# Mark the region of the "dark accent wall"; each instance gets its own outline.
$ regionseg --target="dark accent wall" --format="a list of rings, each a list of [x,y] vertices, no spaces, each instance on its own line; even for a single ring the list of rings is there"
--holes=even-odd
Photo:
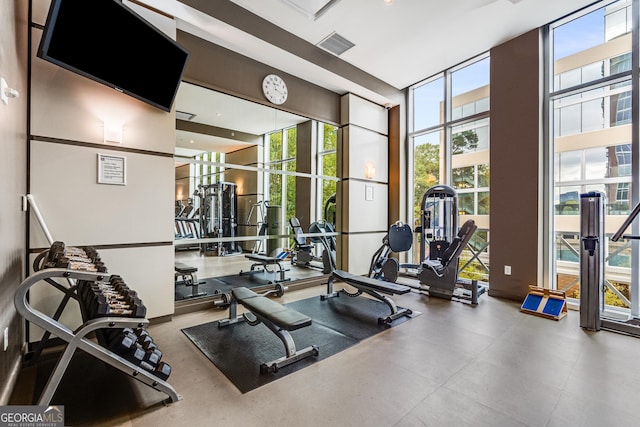
[[[491,125],[490,129],[491,155],[490,168],[491,174],[490,259],[490,295],[522,301],[528,292],[528,285],[538,285],[538,254],[541,243],[539,239],[539,164],[541,145],[541,71],[540,57],[541,41],[540,32],[536,29],[496,47],[491,50],[491,70],[490,74],[491,94]],[[504,265],[511,265],[512,275],[504,275]]]
[[[176,40],[190,52],[190,57],[184,75],[184,81],[199,85],[252,101],[321,121],[333,124],[339,123],[340,101],[340,95],[333,92],[283,72],[182,31],[178,31]],[[288,85],[288,99],[283,105],[275,106],[268,103],[262,93],[262,82],[265,76],[272,73],[280,75]]]
[[[297,134],[296,149],[296,168],[297,172],[306,173],[310,174],[314,172],[312,163],[316,160],[314,154],[316,145],[314,143],[317,136],[316,128],[311,121],[307,121],[297,125],[296,136]],[[312,189],[314,182],[310,177],[295,177],[296,187],[296,204],[295,211],[303,230],[308,230],[311,222],[312,202]],[[321,175],[321,170],[317,172]]]
[[[10,99],[7,105],[0,103],[0,142],[2,146],[0,157],[0,179],[2,186],[0,193],[0,377],[0,405],[6,405],[15,379],[14,373],[20,362],[24,331],[24,323],[14,308],[14,295],[25,274],[26,266],[26,215],[21,209],[21,196],[26,194],[27,116],[27,70],[28,34],[27,19],[29,1],[0,1],[0,76],[4,77],[10,87],[16,89],[20,94],[19,98]],[[3,335],[6,328],[8,332],[7,350],[3,351],[5,343]]]
[[[389,173],[389,198],[388,202],[389,218],[389,222],[392,223],[399,220],[404,220],[400,217],[401,195],[401,188],[402,170],[401,166],[402,152],[402,147],[400,135],[400,105],[391,108],[388,113],[389,151],[389,163],[388,167]]]

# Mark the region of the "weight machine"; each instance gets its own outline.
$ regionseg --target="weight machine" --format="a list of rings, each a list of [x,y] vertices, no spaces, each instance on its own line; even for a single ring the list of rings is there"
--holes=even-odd
[[[580,194],[580,234],[581,238],[580,253],[580,326],[585,329],[595,331],[602,329],[629,334],[635,336],[640,336],[640,319],[630,314],[622,316],[620,312],[614,314],[607,310],[605,306],[604,293],[607,286],[604,277],[607,242],[605,232],[605,213],[606,197],[604,193],[597,191]],[[632,235],[624,235],[624,233],[640,213],[640,203],[632,211],[618,230],[611,236],[611,241],[615,242],[622,238],[632,240],[639,240],[640,236]]]
[[[458,229],[457,195],[453,188],[443,185],[430,187],[424,194],[421,204],[421,225],[416,231],[420,233],[419,264],[401,264],[391,254],[407,251],[411,248],[414,239],[410,225],[397,222],[392,225],[383,240],[383,245],[373,254],[368,277],[395,282],[401,268],[418,270],[415,276],[419,281],[419,285],[404,284],[430,296],[446,299],[477,304],[479,296],[486,292],[487,286],[479,285],[477,280],[458,278],[458,260],[477,228],[473,220],[468,220]]]
[[[200,226],[201,238],[210,238],[233,237],[237,237],[237,207],[236,184],[227,182],[221,182],[207,185],[198,185],[198,189],[194,194],[200,198],[199,224]],[[210,243],[205,243],[201,245],[201,252],[207,253],[216,253],[220,256],[238,254],[242,252],[241,247],[234,241]]]

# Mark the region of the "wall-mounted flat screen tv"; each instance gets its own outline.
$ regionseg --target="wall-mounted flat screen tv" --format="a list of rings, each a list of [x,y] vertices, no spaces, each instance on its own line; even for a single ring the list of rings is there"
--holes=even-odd
[[[52,0],[37,55],[41,58],[122,92],[166,111],[170,111],[189,56],[189,52],[118,0]]]

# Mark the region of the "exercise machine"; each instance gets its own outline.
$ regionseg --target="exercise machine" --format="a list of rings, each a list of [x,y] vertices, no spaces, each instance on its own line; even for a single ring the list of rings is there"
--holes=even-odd
[[[328,274],[336,269],[336,250],[337,246],[335,236],[331,234],[335,233],[335,228],[330,222],[321,220],[310,223],[309,230],[309,234],[312,236],[308,239],[314,244],[320,244],[322,248],[322,257],[323,273]]]
[[[246,224],[245,225],[249,227],[257,227],[257,236],[266,236],[267,232],[267,218],[265,212],[269,205],[269,201],[260,201],[252,205],[247,216]],[[254,244],[252,249],[252,253],[256,254],[260,252],[262,247],[263,239],[257,239]],[[255,212],[256,218],[255,223],[252,223],[252,219]]]
[[[334,291],[333,286],[335,280],[339,280],[347,284],[356,288],[357,292],[350,292],[345,289],[340,291],[349,297],[356,297],[365,293],[386,304],[390,310],[390,314],[385,317],[378,318],[378,324],[388,324],[397,319],[412,314],[412,310],[406,308],[398,307],[388,295],[405,294],[411,291],[410,287],[386,281],[356,275],[340,270],[334,270],[328,280],[327,285],[327,293],[320,296],[323,301],[331,298],[340,297],[340,292]]]
[[[427,189],[421,201],[420,224],[418,231],[420,235],[419,244],[419,263],[426,259],[439,259],[447,248],[449,244],[454,238],[457,231],[458,224],[457,193],[453,188],[445,185],[437,185]]]
[[[311,244],[307,242],[304,232],[297,217],[291,217],[289,221],[290,222],[291,230],[294,235],[293,240],[295,248],[292,260],[292,264],[297,266],[314,268],[320,270],[325,274],[329,274],[335,267],[335,238],[332,236],[320,235],[311,237]],[[333,229],[329,222],[313,222],[310,227],[310,232],[319,233],[332,233]],[[322,257],[317,257],[314,253],[316,244],[322,244]]]
[[[199,185],[196,194],[200,199],[199,224],[200,226],[201,238],[232,238],[237,236],[237,207],[236,184],[227,182],[221,182],[208,185]],[[219,256],[238,254],[243,251],[236,241],[226,241],[217,243],[204,243],[201,247],[201,252],[208,254],[216,254]]]
[[[393,253],[399,253],[407,251],[411,249],[413,241],[413,233],[410,226],[399,221],[392,225],[382,241],[382,245],[373,255],[369,270],[368,276],[375,279],[384,280],[390,282],[396,282],[401,268],[418,268],[412,264],[400,264],[397,258],[392,256]]]
[[[336,193],[335,193],[329,197],[325,203],[323,210],[324,216],[324,220],[332,224],[335,230],[336,218],[336,209],[337,205],[336,198]]]
[[[605,231],[605,215],[606,197],[604,193],[597,191],[580,194],[580,233],[581,239],[580,252],[580,325],[583,329],[597,331],[601,329],[624,333],[635,336],[640,336],[640,319],[632,314],[614,313],[606,308],[604,294],[608,286],[604,277],[607,242]],[[640,204],[637,204],[620,227],[611,237],[611,241],[616,242],[622,238],[630,240],[639,240],[640,236],[624,234],[640,212]],[[609,287],[614,292],[618,292],[615,288]]]
[[[401,264],[392,254],[410,250],[412,245],[413,233],[410,226],[401,222],[393,224],[383,239],[383,244],[373,255],[369,271],[369,278],[392,282],[396,282],[402,268],[418,269],[415,276],[419,281],[419,285],[407,282],[403,284],[422,293],[435,297],[474,304],[478,304],[478,297],[486,291],[486,287],[479,285],[476,280],[465,280],[458,277],[458,271],[459,257],[477,228],[473,220],[467,220],[450,242],[442,240],[442,245],[447,248],[439,254],[439,258],[434,259],[426,258],[419,265],[411,264]]]
[[[458,278],[458,270],[459,258],[477,228],[474,221],[470,219],[463,224],[455,237],[446,245],[446,249],[441,253],[439,258],[433,259],[424,259],[421,264],[421,268],[417,276],[421,284],[425,286],[429,296],[452,300],[467,301],[473,304],[477,304],[478,296],[484,292],[485,288],[480,289],[476,280],[464,281]]]

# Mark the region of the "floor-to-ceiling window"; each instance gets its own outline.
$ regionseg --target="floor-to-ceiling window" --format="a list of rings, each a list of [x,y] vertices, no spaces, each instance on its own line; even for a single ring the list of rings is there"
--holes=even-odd
[[[268,194],[268,202],[270,206],[280,206],[280,224],[287,224],[288,219],[295,215],[296,186],[295,183],[296,161],[296,127],[291,127],[265,135],[266,146],[264,151],[266,156],[264,165],[266,169],[288,172],[288,174],[284,174],[270,173],[265,181],[265,194]]]
[[[605,2],[551,25],[549,31],[550,73],[550,162],[553,181],[551,234],[553,277],[551,286],[564,291],[572,298],[579,298],[580,193],[600,190],[606,197],[605,232],[608,238],[618,229],[632,208],[632,157],[633,148],[632,127],[632,91],[637,89],[632,80],[632,0],[620,0],[613,2]],[[630,241],[623,240],[616,242],[608,241],[605,269],[605,302],[608,306],[637,312],[637,307],[632,307],[632,253]]]
[[[489,70],[490,58],[485,54],[441,73],[411,87],[409,93],[410,124],[409,133],[412,148],[412,183],[409,196],[413,226],[420,227],[423,194],[436,184],[446,184],[456,189],[459,225],[467,219],[474,219],[479,228],[461,257],[460,276],[488,281],[489,219],[490,198],[489,143]],[[417,263],[428,254],[420,254],[420,242],[414,242],[411,262]]]
[[[336,177],[337,173],[337,150],[338,128],[329,124],[318,122],[318,141],[317,168],[318,174],[324,177]],[[335,225],[336,223],[336,193],[337,181],[321,177],[318,181],[318,188],[317,192],[321,195],[317,199],[318,204],[316,208],[316,218],[320,218]]]

